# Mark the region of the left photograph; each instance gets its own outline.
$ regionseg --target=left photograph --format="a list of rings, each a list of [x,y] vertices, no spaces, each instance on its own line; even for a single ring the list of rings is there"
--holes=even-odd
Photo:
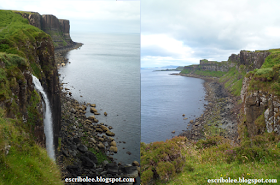
[[[0,5],[0,158],[0,184],[80,184],[84,183],[95,184],[140,184],[140,140],[141,135],[140,106],[140,1],[21,1],[11,0]]]

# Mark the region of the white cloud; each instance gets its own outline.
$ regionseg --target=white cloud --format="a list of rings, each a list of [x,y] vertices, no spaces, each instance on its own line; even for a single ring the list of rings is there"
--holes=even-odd
[[[254,50],[276,48],[280,48],[280,23],[280,15],[279,13],[280,1],[276,0],[265,1],[261,0],[228,0],[224,1],[218,0],[199,0],[195,1],[191,0],[179,0],[173,1],[151,0],[141,0],[141,34],[147,37],[150,35],[168,35],[169,40],[174,40],[169,44],[177,47],[163,47],[166,52],[159,52],[159,45],[142,46],[142,57],[144,60],[146,56],[171,57],[175,59],[179,52],[175,55],[176,51],[190,54],[183,57],[187,59],[192,58],[201,58],[211,59],[219,61],[223,60],[227,60],[233,51],[237,54],[241,49]],[[194,54],[189,52],[194,50]]]
[[[190,47],[186,46],[184,46],[183,42],[167,36],[168,35],[161,34],[157,34],[159,35],[142,35],[141,38],[141,46],[144,50],[145,47],[150,47],[152,46],[160,48],[165,52],[171,53],[176,55],[177,57],[175,58],[183,58],[189,56],[193,53],[194,53]]]

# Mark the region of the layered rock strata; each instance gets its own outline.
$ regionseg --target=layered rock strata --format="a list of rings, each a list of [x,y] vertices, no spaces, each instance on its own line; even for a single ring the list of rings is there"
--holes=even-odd
[[[245,123],[248,129],[248,132],[250,136],[259,135],[257,134],[262,134],[266,131],[270,133],[273,131],[277,133],[278,134],[280,134],[280,102],[279,97],[267,92],[261,90],[255,91],[248,91],[250,80],[250,79],[245,77],[243,83],[241,94],[242,101],[244,102],[244,106],[243,107],[246,119]],[[260,115],[261,117],[262,115],[265,122],[265,125],[261,125],[257,123],[257,119],[261,119]]]

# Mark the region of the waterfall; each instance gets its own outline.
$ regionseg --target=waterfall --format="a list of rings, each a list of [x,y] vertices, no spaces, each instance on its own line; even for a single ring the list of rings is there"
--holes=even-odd
[[[46,106],[44,117],[44,131],[46,138],[46,144],[47,152],[50,158],[54,160],[55,160],[55,155],[53,143],[53,134],[52,121],[52,117],[49,100],[48,99],[46,94],[44,91],[38,78],[32,75],[33,82],[35,86],[35,87],[42,95],[45,102],[45,108]]]

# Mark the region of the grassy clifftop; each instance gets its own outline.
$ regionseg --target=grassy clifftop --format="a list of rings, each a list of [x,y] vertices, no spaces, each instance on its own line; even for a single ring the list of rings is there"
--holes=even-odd
[[[200,140],[196,142],[188,140],[182,137],[174,138],[165,142],[158,142],[147,144],[141,143],[141,176],[142,184],[177,184],[209,184],[207,179],[243,179],[276,179],[279,185],[280,179],[280,165],[280,135],[276,131],[268,132],[264,114],[261,110],[266,110],[270,109],[269,115],[272,114],[274,109],[278,109],[277,104],[278,98],[275,96],[280,96],[280,49],[273,49],[265,51],[270,53],[265,59],[261,67],[250,72],[251,66],[247,66],[241,63],[236,63],[229,67],[227,71],[211,70],[206,70],[214,68],[195,65],[186,67],[181,73],[198,77],[216,77],[215,79],[222,83],[227,90],[237,98],[238,102],[243,107],[240,109],[238,126],[239,142],[234,142],[217,135],[207,136],[205,140]],[[256,92],[265,92],[267,95],[258,94],[251,97]],[[279,113],[274,112],[274,120],[278,119]],[[257,127],[257,132],[252,132],[251,129]],[[243,101],[240,97],[243,88]],[[247,113],[252,115],[246,115],[245,107],[247,109]],[[218,184],[233,184],[235,183],[223,183]],[[246,77],[247,82],[243,83]],[[264,51],[254,51],[258,53]],[[251,101],[245,99],[249,97]],[[274,125],[279,124],[275,121]],[[260,184],[268,184],[266,183],[257,183]],[[220,65],[218,69],[222,69]],[[252,185],[255,182],[251,181]],[[268,99],[271,97],[275,99]],[[218,66],[214,63],[215,67]]]
[[[12,11],[0,10],[0,174],[0,184],[62,184],[59,169],[56,165],[47,155],[46,149],[42,146],[44,145],[42,101],[40,95],[33,89],[31,74],[35,75],[40,79],[46,79],[46,84],[49,84],[48,79],[54,70],[52,63],[48,60],[46,56],[50,56],[53,51],[52,42],[50,36],[34,26],[29,25],[28,21]]]
[[[42,78],[41,73],[41,67],[38,61],[35,57],[36,55],[35,46],[36,44],[46,40],[51,42],[51,37],[45,33],[41,30],[33,26],[29,25],[28,20],[21,17],[20,15],[13,12],[12,11],[0,10],[0,51],[9,54],[15,54],[28,60],[28,65],[31,69],[33,74],[40,79]]]

